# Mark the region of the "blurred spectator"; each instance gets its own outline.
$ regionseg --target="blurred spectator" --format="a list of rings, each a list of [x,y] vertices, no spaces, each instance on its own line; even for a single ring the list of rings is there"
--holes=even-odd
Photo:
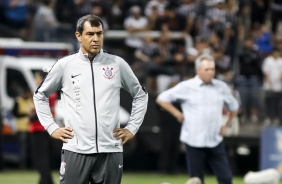
[[[145,15],[148,17],[150,17],[153,11],[154,12],[156,9],[158,17],[160,17],[164,16],[165,8],[168,4],[168,1],[166,0],[149,0],[146,5],[145,10]]]
[[[150,75],[155,75],[156,79],[157,79],[156,84],[157,82],[157,93],[159,93],[165,90],[172,84],[179,81],[179,79],[178,75],[181,75],[181,73],[177,73],[176,67],[184,60],[184,53],[181,53],[181,52],[176,44],[172,41],[170,37],[170,33],[165,33],[163,32],[158,39],[158,45],[160,49],[161,56],[161,60],[159,64],[159,71],[155,71],[150,73]]]
[[[215,59],[216,71],[216,78],[221,80],[226,81],[225,76],[229,74],[227,73],[231,73],[232,65],[231,60],[229,56],[224,54],[224,49],[220,48],[216,48],[218,49],[214,49],[213,53],[214,61]]]
[[[31,91],[29,89],[25,88],[20,96],[16,97],[13,109],[13,113],[16,118],[16,133],[18,137],[20,150],[19,153],[19,159],[20,157],[19,166],[22,168],[27,168],[29,164],[29,146],[28,142],[29,138],[28,130],[29,124],[29,116],[32,111],[34,108]]]
[[[5,22],[8,27],[15,29],[22,29],[26,28],[29,14],[29,3],[31,3],[27,0],[5,0],[4,9]]]
[[[274,125],[278,125],[280,122],[279,118],[280,110],[279,110],[281,100],[282,90],[282,59],[280,53],[278,49],[274,48],[272,52],[269,56],[265,58],[263,62],[262,69],[264,75],[263,82],[263,88],[265,92],[264,110],[265,114],[264,124],[265,126],[269,126],[270,124]]]
[[[98,0],[91,0],[91,4],[92,10],[95,6],[99,7],[100,10],[101,8],[101,13],[99,10],[101,17],[102,15],[103,19],[107,20],[108,28],[109,30],[110,28],[109,20],[111,17],[111,10],[112,2],[113,0],[108,1]],[[122,22],[121,23],[122,25]]]
[[[205,38],[204,38],[199,37],[195,38],[195,41],[194,46],[197,51],[198,51],[198,55],[207,54],[211,54],[212,52],[212,48],[210,46],[209,41]]]
[[[282,19],[282,1],[280,0],[273,0],[271,3],[271,10],[270,8],[271,14],[271,29],[274,34],[276,34],[278,31],[278,27],[279,23]]]
[[[109,25],[106,17],[104,13],[104,10],[102,6],[98,4],[94,4],[92,7],[91,12],[93,14],[100,17],[101,18],[103,22],[104,30],[105,31],[109,29]]]
[[[229,12],[233,15],[237,15],[239,10],[239,4],[240,0],[226,0],[226,8],[228,12]]]
[[[4,19],[2,23],[3,23],[13,32],[18,32],[17,36],[19,36],[23,38],[27,38],[28,37],[29,27],[29,22],[31,19],[30,4],[30,0],[4,0],[4,7],[3,11]]]
[[[142,47],[136,50],[134,54],[136,61],[132,66],[132,67],[141,82],[142,83],[146,83],[147,89],[150,93],[158,93],[163,90],[167,88],[170,83],[175,79],[175,75],[181,75],[177,70],[177,66],[183,62],[184,62],[184,54],[179,53],[177,46],[172,42],[170,38],[169,33],[163,33],[158,38],[157,42],[150,37],[151,36],[146,36],[143,38],[144,42]]]
[[[243,41],[244,38],[250,33],[252,21],[251,23],[251,5],[250,1],[240,1],[239,6],[239,8],[237,17],[238,29],[238,35],[237,37],[239,41]]]
[[[146,15],[146,16],[148,20],[148,30],[154,30],[156,29],[156,25],[157,21],[158,20],[160,16],[159,17],[158,11],[156,6],[153,6],[150,14],[148,15]]]
[[[225,5],[225,0],[209,0],[211,1],[207,1],[208,8],[207,8],[203,25],[202,24],[201,36],[208,38],[212,32],[217,31],[219,31],[223,33],[224,37],[225,40],[229,40],[230,36],[232,35],[234,30],[233,30],[235,22],[235,17],[231,13],[227,12]]]
[[[228,43],[226,41],[225,39],[224,41],[224,36],[222,32],[218,31],[214,31],[210,36],[209,41],[210,47],[213,49],[224,49],[224,53],[225,51],[226,47],[227,49]]]
[[[32,40],[37,41],[51,41],[52,39],[56,39],[53,41],[57,41],[58,38],[57,33],[57,28],[59,27],[59,23],[57,19],[54,11],[55,1],[53,0],[43,0],[41,5],[39,7],[34,17],[32,29]]]
[[[164,16],[160,17],[159,22],[159,27],[157,27],[157,29],[163,32],[178,31],[187,33],[186,30],[186,21],[185,17],[180,14],[177,13],[175,7],[169,5],[165,7]]]
[[[165,33],[169,33],[167,34],[168,36],[172,35],[170,33],[176,31],[181,32],[183,37],[187,36],[188,33],[187,28],[187,21],[185,17],[177,13],[177,12],[174,6],[170,5],[167,5],[165,8],[164,16],[160,17],[156,20],[156,22],[154,30],[160,31]],[[178,39],[176,40],[170,40],[175,43],[176,43],[178,47],[184,49],[185,45],[185,40],[183,39]]]
[[[147,30],[148,23],[148,19],[144,16],[141,14],[141,10],[139,6],[135,5],[130,8],[130,15],[127,17],[126,18],[124,22],[124,26],[125,30],[129,33],[129,36],[125,39],[125,43],[127,52],[127,59],[126,59],[131,65],[134,61],[134,54],[135,50],[142,47],[143,45],[142,37],[141,39],[140,36],[136,35],[136,33],[141,33],[146,30]]]
[[[240,51],[238,57],[239,71],[236,77],[236,87],[239,91],[242,99],[242,104],[241,111],[242,109],[241,119],[241,123],[245,123],[250,116],[252,123],[258,123],[258,114],[259,104],[258,100],[261,94],[259,93],[260,91],[262,75],[261,66],[261,58],[259,53],[257,50],[253,40],[251,37],[247,37],[244,41],[243,46]]]
[[[150,83],[151,79],[147,79],[151,77],[150,74],[153,70],[157,70],[158,66],[162,60],[161,55],[160,49],[154,40],[149,36],[146,36],[143,38],[144,42],[143,46],[135,51],[134,55],[136,59],[136,61],[132,66],[134,72],[137,73],[138,78],[143,82],[140,83]],[[154,84],[147,86],[147,91],[148,89],[151,93],[151,90],[155,90],[156,86],[155,81]]]
[[[277,48],[279,50],[281,57],[282,55],[282,31],[280,34],[276,34],[276,36],[274,38],[274,48]]]
[[[75,12],[72,12],[76,15],[76,19],[87,14],[89,14],[90,11],[91,13],[91,0],[73,0],[74,2],[75,8]],[[78,20],[74,20],[76,21]]]
[[[0,16],[1,24],[2,24],[6,23],[4,22],[5,20],[4,9],[5,11],[5,3],[6,2],[2,1],[0,3]]]
[[[215,32],[219,35],[222,35],[222,39],[226,44],[225,53],[228,54],[231,58],[233,60],[235,52],[236,47],[237,31],[237,20],[235,15],[236,11],[235,10],[231,11],[227,9],[229,1],[221,0],[210,0],[212,1],[207,1],[208,8],[207,8],[202,29],[201,36],[203,36],[207,38],[210,38],[214,31]]]
[[[125,10],[129,10],[132,6],[136,5],[140,7],[142,14],[144,14],[144,10],[146,5],[148,1],[149,0],[122,0],[123,2],[123,4],[122,9]],[[127,11],[123,11],[123,15],[124,13],[123,17],[127,17],[128,16],[128,12]]]
[[[227,16],[228,17],[227,19],[230,23],[230,28],[227,28],[224,32],[222,39],[226,45],[224,45],[226,49],[225,50],[225,54],[229,55],[231,59],[232,63],[234,60],[234,58],[238,57],[234,54],[236,54],[238,35],[238,20],[237,16],[239,11],[239,1],[241,0],[226,0],[226,6],[225,8],[228,13]]]
[[[122,9],[124,1],[122,0],[113,0],[110,12],[111,16],[110,17],[109,22],[111,26],[111,29],[123,29],[123,13]]]
[[[197,14],[199,14],[199,7],[197,3],[195,3],[195,0],[181,0],[181,3],[177,11],[178,14],[183,16],[186,20],[186,31],[190,34],[194,36],[196,35],[198,30],[197,29],[195,22],[196,20],[197,22]]]
[[[254,27],[254,25],[258,24],[262,25],[266,23],[266,19],[268,8],[268,0],[252,0],[251,3],[251,19],[252,27]]]
[[[73,0],[55,0],[55,7],[54,9],[57,20],[62,24],[67,25],[71,29],[69,34],[71,34],[71,38],[72,37],[74,36],[70,33],[72,33],[75,31],[76,22],[75,5]]]
[[[272,42],[273,38],[272,34],[267,25],[267,24],[262,25],[258,24],[256,25],[254,25],[253,31],[252,35],[253,33],[255,44],[256,44],[258,48],[258,52],[261,54],[262,58],[266,57],[271,52],[273,47],[273,43]]]
[[[192,47],[191,47],[186,50],[186,65],[185,67],[186,73],[183,79],[187,79],[192,78],[195,74],[195,59],[197,58],[198,54],[198,50]]]
[[[54,183],[52,178],[51,171],[51,165],[52,161],[51,156],[51,150],[52,144],[50,135],[48,133],[41,124],[34,109],[33,110],[29,117],[30,119],[30,123],[29,130],[31,137],[31,153],[33,165],[38,172],[39,174],[39,184],[52,184]],[[53,116],[55,115],[55,111],[54,110],[56,102],[57,97],[56,92],[49,97],[49,100],[50,106]],[[45,72],[38,72],[36,73],[35,74],[35,80],[38,87],[43,80],[45,76]]]

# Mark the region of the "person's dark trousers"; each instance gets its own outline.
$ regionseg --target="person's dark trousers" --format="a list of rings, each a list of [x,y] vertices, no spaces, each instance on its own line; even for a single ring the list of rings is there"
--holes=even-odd
[[[28,132],[24,131],[20,131],[18,132],[17,133],[17,137],[19,145],[19,161],[19,165],[21,169],[27,169],[29,167],[30,161],[30,147],[29,143],[30,135]]]
[[[0,113],[0,173],[3,169],[4,171],[4,165],[3,152],[2,147],[3,141],[2,132],[3,126],[1,112]]]
[[[213,172],[216,176],[218,181],[218,184],[232,184],[232,174],[226,153],[225,148],[224,142],[221,142],[220,144],[213,148],[200,148],[192,147],[188,145],[186,145],[186,154],[187,166],[190,177],[199,177],[201,180],[203,184],[204,184],[204,180],[205,168],[206,162],[210,166]]]
[[[51,161],[50,157],[51,153],[51,138],[49,134],[47,132],[43,131],[39,131],[31,134],[31,142],[32,160],[35,168],[39,173],[40,175],[39,184],[53,184],[53,182],[51,174]]]
[[[159,163],[160,169],[160,171],[166,174],[175,174],[178,170],[178,162],[180,150],[180,142],[179,140],[181,125],[171,114],[163,110],[158,106],[157,107],[159,114],[159,118],[161,130],[161,151]],[[173,104],[179,109],[180,109],[179,104]]]
[[[268,117],[272,119],[275,118],[279,118],[279,113],[280,109],[279,109],[281,98],[281,92],[277,92],[267,91],[265,93],[265,113],[266,117]]]
[[[172,129],[172,130],[167,127],[161,129],[162,147],[160,157],[160,170],[165,173],[168,174],[173,174],[177,172],[178,166],[178,161],[180,149],[179,132],[176,130]]]
[[[277,31],[279,21],[281,21],[282,19],[282,11],[280,11],[272,10],[271,17],[271,21],[272,25],[271,28],[273,33],[275,34]]]

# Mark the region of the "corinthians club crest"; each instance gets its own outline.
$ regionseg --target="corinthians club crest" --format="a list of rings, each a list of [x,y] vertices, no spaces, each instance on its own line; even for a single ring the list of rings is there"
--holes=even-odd
[[[113,68],[108,66],[104,68],[103,67],[104,73],[104,75],[103,75],[106,79],[110,79],[114,78],[113,72]]]

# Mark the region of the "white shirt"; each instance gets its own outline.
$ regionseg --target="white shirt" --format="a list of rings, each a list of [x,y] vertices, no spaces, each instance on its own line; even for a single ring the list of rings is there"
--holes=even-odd
[[[168,5],[168,1],[164,0],[165,1],[154,0],[150,0],[152,1],[148,1],[145,8],[145,14],[146,16],[150,16],[152,12],[152,8],[155,7],[157,8],[158,14],[161,18],[163,16],[165,11],[165,7]]]
[[[137,19],[132,16],[130,16],[126,18],[124,22],[124,26],[127,30],[128,27],[132,27],[141,29],[146,27],[148,25],[148,21],[146,17],[142,16],[141,17]],[[125,44],[131,47],[135,48],[139,48],[143,46],[143,42],[141,38],[133,34],[131,34],[126,38],[125,43]]]
[[[46,27],[46,25],[48,25],[47,27],[52,27],[50,28],[57,27],[59,23],[58,20],[57,20],[54,12],[53,9],[49,8],[46,6],[40,6],[38,10],[35,15],[34,20],[34,26],[39,27]]]
[[[272,56],[268,56],[264,61],[262,66],[262,70],[265,75],[267,75],[268,81],[264,81],[263,86],[264,89],[267,90],[271,90],[277,92],[281,92],[282,90],[282,83],[281,79],[282,75],[282,59],[280,56],[279,58],[275,60]]]
[[[224,138],[219,134],[222,123],[222,113],[224,102],[228,106],[229,110],[233,111],[237,110],[239,105],[237,101],[232,94],[230,89],[227,84],[222,81],[215,79],[213,79],[211,84],[205,84],[197,75],[196,77],[180,83],[174,87],[168,90],[161,93],[158,97],[161,101],[173,103],[172,102],[181,102],[181,108],[184,115],[184,121],[182,125],[180,137],[181,142],[191,146],[198,147],[214,147],[218,145]]]

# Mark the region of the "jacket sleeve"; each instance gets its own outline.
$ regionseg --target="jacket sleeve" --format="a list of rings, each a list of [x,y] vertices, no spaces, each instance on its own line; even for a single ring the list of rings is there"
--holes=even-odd
[[[134,135],[136,134],[144,119],[145,114],[147,110],[148,98],[148,94],[144,87],[139,83],[139,81],[128,64],[123,60],[120,64],[120,71],[122,87],[127,91],[130,93],[133,98],[131,113],[128,124],[125,128],[127,129]]]
[[[49,103],[49,96],[56,91],[60,90],[62,82],[63,72],[63,70],[59,63],[57,62],[52,68],[48,75],[46,77],[38,87],[35,92],[33,98],[36,110],[39,120],[42,125],[48,132],[51,135],[55,130],[59,128],[60,127],[56,124],[52,115]]]

